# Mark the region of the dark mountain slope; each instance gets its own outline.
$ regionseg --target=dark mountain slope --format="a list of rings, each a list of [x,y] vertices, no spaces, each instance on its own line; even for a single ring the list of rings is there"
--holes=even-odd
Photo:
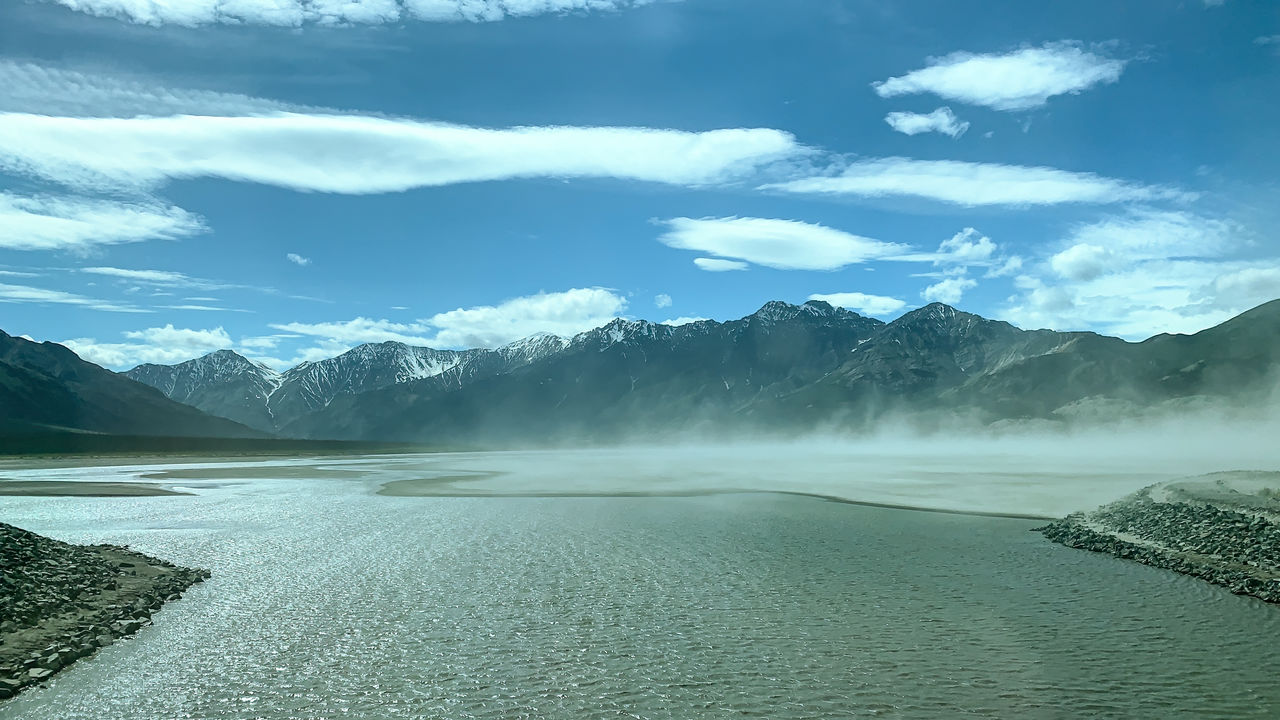
[[[228,420],[208,415],[194,408],[171,400],[152,388],[82,360],[69,349],[54,343],[36,343],[0,332],[0,415],[5,421],[0,433],[11,434],[53,428],[126,435],[244,437],[258,437],[260,433]]]

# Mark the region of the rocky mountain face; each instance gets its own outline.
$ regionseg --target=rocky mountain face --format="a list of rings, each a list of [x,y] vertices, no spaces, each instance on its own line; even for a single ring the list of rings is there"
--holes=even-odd
[[[563,349],[564,339],[542,334],[494,350],[480,349],[460,351],[416,347],[393,341],[362,345],[333,358],[300,364],[281,374],[227,349],[173,366],[144,364],[124,373],[130,378],[151,385],[173,399],[267,432],[277,433],[304,416],[324,409],[337,398],[429,379],[443,388],[457,389],[477,378],[501,374]]]
[[[78,431],[126,435],[226,437],[260,437],[261,433],[227,419],[207,414],[193,407],[170,399],[153,388],[83,360],[64,346],[49,342],[39,343],[8,335],[0,330],[0,434],[19,435],[51,431]]]
[[[622,319],[568,339],[542,335],[495,350],[440,351],[391,343],[362,346],[333,359],[301,365],[278,376],[278,385],[263,397],[260,389],[271,385],[269,371],[240,358],[243,378],[224,393],[231,403],[257,403],[272,423],[256,425],[294,437],[482,444],[609,441],[638,436],[660,438],[730,435],[744,429],[801,432],[818,427],[866,428],[891,413],[963,415],[985,422],[1027,418],[1062,419],[1092,402],[1142,408],[1183,397],[1235,398],[1270,388],[1280,356],[1280,301],[1261,306],[1217,327],[1189,336],[1160,335],[1138,344],[1091,333],[1022,329],[934,303],[886,323],[816,301],[798,305],[771,301],[754,314],[729,322],[701,321],[677,327]],[[191,394],[203,409],[223,408],[216,392]],[[163,372],[138,368],[129,374],[150,383]],[[187,384],[153,382],[168,393]]]
[[[261,430],[272,431],[274,425],[267,401],[282,382],[281,375],[268,367],[251,361],[230,350],[221,350],[205,356],[175,365],[143,364],[125,373],[130,378],[158,389],[171,399]]]

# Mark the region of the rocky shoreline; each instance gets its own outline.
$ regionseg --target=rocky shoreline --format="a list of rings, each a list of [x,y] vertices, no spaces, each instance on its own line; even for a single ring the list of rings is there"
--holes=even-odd
[[[1224,587],[1236,594],[1253,596],[1268,602],[1280,603],[1280,478],[1280,473],[1236,473],[1215,474],[1155,484],[1119,501],[1086,513],[1077,513],[1036,529],[1049,539],[1067,546],[1100,552],[1197,577]]]
[[[0,522],[0,700],[11,697],[27,686],[39,684],[76,661],[138,631],[165,602],[178,599],[186,589],[210,577],[207,570],[185,568],[115,545],[80,546],[61,542]]]

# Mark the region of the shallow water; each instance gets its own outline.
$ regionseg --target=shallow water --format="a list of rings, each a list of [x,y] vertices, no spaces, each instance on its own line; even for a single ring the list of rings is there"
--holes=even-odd
[[[155,616],[155,625],[0,707],[0,718],[455,718],[1172,717],[1274,717],[1280,714],[1280,609],[1186,577],[1047,543],[1025,521],[861,507],[783,495],[735,494],[688,498],[468,498],[387,497],[373,493],[383,481],[453,468],[483,469],[485,458],[389,458],[369,464],[325,461],[322,473],[301,464],[274,463],[238,474],[222,470],[193,496],[132,498],[0,498],[0,520],[79,543],[110,541],[215,572],[213,578]],[[157,468],[5,472],[8,477],[127,479]],[[206,484],[187,472],[166,482],[187,487]],[[488,459],[495,470],[519,466],[506,456]],[[513,471],[506,489],[522,487]]]

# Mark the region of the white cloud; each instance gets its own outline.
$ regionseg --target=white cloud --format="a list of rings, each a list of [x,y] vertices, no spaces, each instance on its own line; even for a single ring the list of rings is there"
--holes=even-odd
[[[1048,167],[1035,167],[947,160],[927,161],[894,157],[852,163],[839,174],[810,177],[765,185],[760,189],[772,189],[793,193],[886,197],[895,196],[916,197],[965,206],[1008,205],[1048,205],[1066,203],[1095,203],[1100,204],[1159,198],[1180,199],[1189,196],[1173,189],[1138,185],[1089,173],[1072,172]]]
[[[741,261],[712,258],[699,257],[694,259],[693,262],[699,269],[710,272],[719,272],[740,271],[745,270],[749,267],[747,263]]]
[[[567,337],[605,324],[622,313],[627,305],[627,299],[605,288],[576,288],[564,292],[546,293],[514,298],[492,306],[479,306],[436,314],[427,321],[437,331],[433,341],[440,346],[461,348],[478,347],[495,347],[542,332]]]
[[[669,307],[673,304],[673,300],[669,294],[663,293],[655,296],[654,303],[657,308],[665,308]]]
[[[887,98],[910,94],[931,93],[951,100],[1003,110],[1025,110],[1043,105],[1053,96],[1078,93],[1101,83],[1114,83],[1119,79],[1127,62],[1084,51],[1077,43],[1059,42],[1037,47],[1025,47],[1006,54],[978,54],[959,52],[931,60],[925,68],[872,84],[878,95]]]
[[[909,135],[913,135],[929,132],[936,132],[957,138],[965,133],[970,126],[969,122],[960,122],[949,107],[941,107],[927,114],[908,112],[891,112],[886,115],[885,120],[895,131]]]
[[[934,259],[936,263],[942,264],[975,265],[988,265],[997,250],[996,244],[974,228],[967,227],[941,243]]]
[[[1079,243],[1050,257],[1050,266],[1056,274],[1065,279],[1076,281],[1090,281],[1102,275],[1111,266],[1115,259],[1111,252],[1105,248],[1085,243]]]
[[[1272,45],[1280,45],[1280,34],[1265,36],[1259,36],[1254,39],[1254,43],[1261,46]]]
[[[311,264],[311,260],[296,253],[287,253],[286,258],[288,261],[299,266],[305,267]]]
[[[311,353],[317,357],[328,357],[359,343],[395,341],[412,345],[445,348],[495,347],[539,333],[569,336],[603,325],[621,314],[627,305],[626,299],[613,291],[601,288],[577,288],[561,292],[537,294],[509,299],[496,305],[461,308],[436,314],[430,318],[408,323],[359,317],[349,321],[271,324],[272,328],[302,336],[322,338],[324,342]],[[298,359],[316,359],[303,353]]]
[[[63,250],[84,252],[95,246],[136,242],[153,239],[175,239],[203,232],[206,228],[201,218],[177,207],[154,202],[136,203],[99,200],[70,196],[24,196],[0,192],[0,248],[15,250]]]
[[[1020,291],[1010,303],[1005,317],[1024,326],[1063,329],[1094,329],[1132,339],[1142,339],[1160,332],[1195,332],[1221,322],[1260,303],[1280,297],[1280,258],[1226,259],[1248,243],[1244,231],[1233,223],[1186,213],[1140,209],[1073,228],[1056,251],[1015,279]]]
[[[1105,248],[1110,252],[1132,260],[1184,257],[1206,257],[1219,255],[1231,248],[1235,240],[1234,235],[1238,229],[1224,221],[1207,218],[1187,212],[1135,208],[1122,215],[1079,226],[1073,229],[1069,244],[1087,244]]]
[[[718,256],[779,269],[830,270],[903,252],[907,246],[862,237],[821,225],[791,220],[738,217],[693,219],[680,217],[664,221],[667,231],[659,237],[659,241],[673,248],[694,250]]]
[[[77,306],[100,311],[130,313],[146,313],[151,311],[147,309],[60,291],[22,285],[0,284],[0,303],[56,304]]]
[[[802,151],[790,134],[770,129],[725,129],[702,132],[620,127],[526,127],[491,129],[353,115],[310,115],[286,113],[247,117],[190,116],[122,118],[51,117],[22,113],[0,113],[0,169],[34,175],[75,186],[149,188],[177,179],[208,177],[259,183],[306,191],[358,194],[404,191],[412,188],[519,178],[612,178],[696,186],[730,181],[751,174],[757,167]]]
[[[218,350],[233,347],[232,339],[222,327],[203,330],[176,328],[170,323],[165,326],[125,332],[123,336],[136,342],[126,343],[101,343],[92,338],[77,338],[62,342],[84,359],[109,368],[128,368],[143,363],[171,364],[184,361]]]
[[[298,335],[323,338],[338,343],[349,345],[364,343],[392,341],[421,346],[429,345],[432,341],[427,334],[431,329],[421,323],[398,323],[386,320],[358,317],[352,320],[331,322],[270,324],[271,328]]]
[[[294,27],[312,23],[324,25],[375,24],[412,20],[443,22],[483,22],[498,21],[505,18],[578,11],[614,11],[647,4],[652,0],[47,0],[87,14],[116,18],[128,22],[158,26],[168,24],[195,26],[215,23],[268,25]]]
[[[232,288],[236,286],[194,277],[175,271],[151,270],[142,270],[99,266],[79,268],[79,272],[113,278],[123,282],[169,288],[184,288],[202,290],[215,290]],[[135,292],[141,288],[130,288],[129,292]]]
[[[856,292],[844,292],[846,293],[814,294],[809,296],[808,300],[818,300],[827,302],[834,306],[842,307],[862,313],[866,315],[879,316],[887,315],[897,312],[906,306],[906,302],[892,297],[867,294]]]
[[[921,293],[921,297],[928,302],[939,302],[951,305],[959,303],[965,291],[977,286],[977,282],[965,276],[957,276],[944,279],[925,288]]]
[[[680,326],[708,320],[708,318],[691,316],[682,316],[680,317],[674,318],[662,321],[660,324],[676,327]]]
[[[9,60],[0,59],[0,86],[6,89],[0,96],[0,111],[37,114],[100,117],[132,117],[142,115],[160,116],[180,114],[203,115],[244,115],[293,110],[306,110],[307,106],[294,105],[245,95],[210,91],[166,88],[128,76],[107,74],[99,71],[85,72]]]

